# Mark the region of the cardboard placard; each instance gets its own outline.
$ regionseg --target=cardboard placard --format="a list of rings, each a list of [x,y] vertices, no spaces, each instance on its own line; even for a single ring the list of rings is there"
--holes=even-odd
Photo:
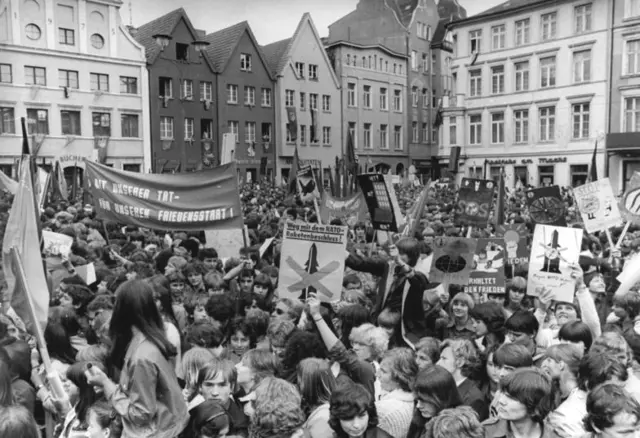
[[[238,257],[240,249],[246,246],[246,242],[248,242],[248,236],[245,235],[245,228],[234,228],[236,229],[222,230],[205,230],[205,242],[204,246],[207,248],[213,248],[217,251],[220,258],[227,258]]]
[[[526,226],[520,223],[519,224],[503,225],[498,225],[496,232],[496,236],[502,238],[506,255],[507,264],[514,265],[522,264],[528,262],[530,253],[527,247],[527,237],[528,235]]]
[[[635,172],[627,185],[627,188],[621,200],[620,207],[627,221],[631,222],[635,224],[640,224],[640,172]]]
[[[62,234],[49,231],[43,230],[42,235],[44,243],[44,247],[43,251],[45,256],[67,256],[71,251],[71,247],[73,243],[73,238],[69,236]]]
[[[551,186],[549,187],[544,187],[527,191],[526,195],[529,211],[529,215],[532,221],[537,224],[553,225],[555,226],[566,227],[566,207],[561,195],[560,190],[558,186]]]
[[[476,248],[476,239],[453,237],[438,237],[434,239],[433,246],[434,252],[430,272],[430,281],[434,282],[463,285],[467,285],[470,273],[473,268],[473,258]]]
[[[481,294],[485,295],[490,294],[505,294],[505,276],[504,271],[505,259],[504,240],[499,238],[482,238],[477,240],[476,249],[474,256],[474,267],[469,276],[468,286],[465,286],[465,291],[474,296]]]
[[[390,231],[397,232],[404,222],[400,210],[394,189],[392,185],[390,175],[387,179],[383,174],[362,174],[358,176],[358,181],[364,195],[374,229],[385,231]]]
[[[306,199],[319,198],[320,196],[316,183],[316,181],[312,167],[310,165],[306,165],[298,170],[297,175],[297,180],[298,192],[302,199]]]
[[[322,198],[319,207],[322,222],[328,224],[334,219],[345,219],[347,224],[354,227],[358,222],[365,221],[367,213],[367,204],[361,192],[358,192],[347,198],[340,199],[334,197],[327,191],[323,191]]]
[[[487,226],[492,204],[494,190],[496,185],[494,181],[468,178],[463,178],[461,186],[459,190],[456,214],[464,224],[481,228],[485,228]]]
[[[593,233],[621,225],[622,221],[621,215],[609,178],[603,178],[593,182],[582,185],[573,189],[573,194],[581,214],[587,232]]]

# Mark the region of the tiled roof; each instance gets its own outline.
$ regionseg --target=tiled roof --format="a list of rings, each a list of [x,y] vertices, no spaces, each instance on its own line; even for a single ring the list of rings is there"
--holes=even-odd
[[[491,15],[497,13],[502,12],[521,7],[532,4],[537,2],[530,0],[508,0],[503,3],[480,13],[477,15]]]
[[[261,47],[267,63],[273,75],[276,76],[284,67],[288,58],[289,47],[293,40],[293,38],[288,38],[283,40],[272,43]]]
[[[448,18],[444,19],[441,18],[439,21],[435,31],[433,34],[431,44],[436,45],[441,44],[445,37],[446,33],[446,26],[450,21]]]
[[[136,40],[145,47],[147,63],[152,64],[161,51],[159,47],[154,40],[153,35],[161,34],[170,35],[178,22],[184,16],[189,23],[189,21],[185,11],[182,7],[145,24],[134,30],[133,35]]]
[[[207,53],[212,61],[217,72],[221,72],[225,67],[233,51],[237,45],[239,40],[244,33],[249,29],[249,25],[247,21],[244,21],[205,36],[203,39],[211,44],[207,48]]]
[[[386,0],[387,5],[395,12],[402,25],[407,28],[411,25],[411,21],[413,16],[413,13],[418,5],[419,0]]]
[[[462,19],[467,18],[467,13],[466,9],[459,4],[458,0],[441,0],[438,4],[438,12],[440,19],[450,21],[458,20]]]

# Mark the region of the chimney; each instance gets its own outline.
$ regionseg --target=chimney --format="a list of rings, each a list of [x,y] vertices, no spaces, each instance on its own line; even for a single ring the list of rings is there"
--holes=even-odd
[[[138,32],[138,29],[133,26],[129,25],[126,26],[126,27],[130,35],[135,38]]]

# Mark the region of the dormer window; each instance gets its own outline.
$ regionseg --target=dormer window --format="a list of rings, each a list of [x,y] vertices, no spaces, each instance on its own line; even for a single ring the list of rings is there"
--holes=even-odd
[[[190,61],[189,60],[189,46],[188,44],[176,43],[176,60],[186,62]]]

